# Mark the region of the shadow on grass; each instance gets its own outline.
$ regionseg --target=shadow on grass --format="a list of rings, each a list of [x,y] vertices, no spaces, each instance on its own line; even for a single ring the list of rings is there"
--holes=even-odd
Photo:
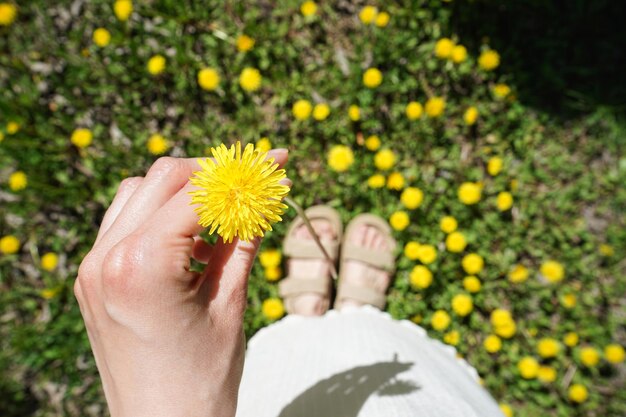
[[[452,26],[462,41],[477,51],[485,40],[502,55],[500,72],[513,75],[512,84],[516,86],[520,101],[563,118],[567,118],[583,112],[589,112],[598,107],[608,106],[621,115],[626,114],[626,21],[626,2],[611,0],[509,0],[505,1],[489,0],[454,1],[451,19]]]

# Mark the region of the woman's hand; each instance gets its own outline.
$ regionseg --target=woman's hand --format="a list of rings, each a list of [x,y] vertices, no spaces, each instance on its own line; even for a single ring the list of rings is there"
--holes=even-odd
[[[220,238],[216,246],[210,246],[196,236],[201,230],[190,202],[188,178],[199,168],[195,159],[166,158],[156,160],[145,177],[124,179],[104,218],[94,246],[82,262],[74,287],[102,381],[112,417],[169,416],[234,416],[242,370],[245,345],[242,323],[246,306],[247,280],[260,240],[224,244]],[[189,271],[191,257],[208,264],[203,273]],[[276,150],[269,153],[282,166],[287,160],[287,150]]]

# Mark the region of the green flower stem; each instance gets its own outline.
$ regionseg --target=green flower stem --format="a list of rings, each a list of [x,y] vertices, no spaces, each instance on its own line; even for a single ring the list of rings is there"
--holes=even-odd
[[[283,200],[289,205],[295,209],[298,214],[303,220],[308,230],[316,243],[322,252],[324,256],[329,263],[331,267],[331,275],[335,281],[338,277],[334,261],[329,255],[322,244],[310,221],[307,217],[303,208],[292,199],[286,196]]]

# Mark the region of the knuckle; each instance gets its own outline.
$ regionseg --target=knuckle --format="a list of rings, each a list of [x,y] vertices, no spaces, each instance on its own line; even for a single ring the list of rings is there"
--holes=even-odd
[[[134,234],[127,237],[111,248],[104,258],[102,269],[102,279],[103,289],[105,297],[110,296],[117,298],[124,294],[129,295],[137,292],[138,288],[137,282],[140,282],[142,268],[145,261],[143,254],[144,252],[142,247],[143,243],[141,236]]]
[[[93,291],[95,281],[99,275],[98,266],[98,262],[93,252],[89,252],[83,259],[79,267],[74,289],[78,299],[78,294],[83,295],[87,292]],[[76,290],[80,288],[80,292]]]
[[[149,170],[148,175],[153,176],[165,176],[178,169],[182,166],[180,160],[176,158],[170,157],[161,157],[157,159]]]
[[[135,177],[129,177],[122,180],[119,186],[119,190],[131,189],[135,189],[139,186],[143,179],[142,177],[137,176]]]

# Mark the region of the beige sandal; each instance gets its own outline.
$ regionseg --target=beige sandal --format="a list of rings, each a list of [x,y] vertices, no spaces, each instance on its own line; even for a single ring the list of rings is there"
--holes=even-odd
[[[372,305],[382,310],[386,303],[386,294],[374,288],[375,274],[371,273],[366,276],[366,286],[356,285],[347,283],[343,275],[345,270],[344,266],[347,260],[353,260],[361,262],[375,268],[368,271],[384,270],[392,274],[395,270],[395,251],[397,243],[392,236],[392,230],[386,221],[378,216],[366,213],[356,216],[347,226],[342,245],[338,288],[334,308],[338,310],[345,299]],[[388,241],[390,247],[385,250],[375,250],[356,245],[350,242],[351,235],[359,227],[365,225],[379,229]]]
[[[308,293],[313,293],[321,295],[324,301],[323,312],[329,309],[332,284],[332,278],[323,276],[312,278],[299,275],[299,271],[289,271],[287,277],[280,282],[279,287],[280,296],[284,298],[284,304],[288,313],[293,314],[295,300],[298,296]],[[295,231],[304,225],[302,217],[297,217],[290,225],[283,243],[283,253],[287,256],[294,258],[315,259],[327,260],[325,256],[313,239],[301,239],[295,237]],[[323,219],[329,221],[337,237],[332,241],[321,241],[323,247],[332,260],[336,262],[339,252],[339,246],[342,239],[343,229],[339,213],[331,207],[321,205],[308,208],[305,212],[308,220]]]

